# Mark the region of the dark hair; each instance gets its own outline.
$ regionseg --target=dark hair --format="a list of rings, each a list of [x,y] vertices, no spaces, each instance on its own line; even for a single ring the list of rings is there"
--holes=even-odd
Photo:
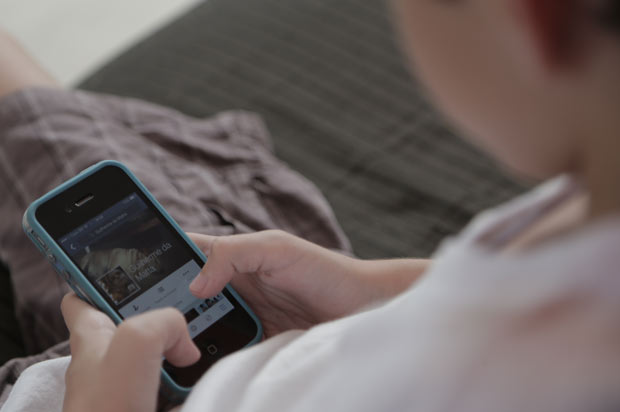
[[[601,23],[605,28],[616,31],[616,32],[620,32],[620,0],[605,0],[603,1],[599,1],[600,7],[597,11],[597,15]]]

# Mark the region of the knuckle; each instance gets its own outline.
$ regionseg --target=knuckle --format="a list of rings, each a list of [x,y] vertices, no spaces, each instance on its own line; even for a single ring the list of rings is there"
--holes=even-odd
[[[61,309],[62,313],[66,313],[66,312],[68,309],[68,305],[70,305],[70,299],[72,298],[73,294],[71,292],[64,295],[61,301]]]
[[[185,325],[185,318],[181,311],[175,308],[171,307],[166,307],[168,308],[161,309],[161,311],[162,315],[167,317],[172,323]]]
[[[208,256],[211,258],[213,258],[219,255],[222,255],[226,251],[228,247],[229,241],[228,237],[216,237],[212,242]]]
[[[139,316],[137,316],[124,321],[119,325],[117,334],[124,336],[134,341],[147,342],[151,341],[154,336],[154,330],[147,325],[149,324],[145,324],[144,319]]]
[[[271,229],[273,230],[269,230],[262,232],[265,237],[267,241],[278,243],[279,242],[285,241],[291,237],[293,236],[283,230],[277,229]]]
[[[280,230],[272,230],[267,233],[266,243],[268,243],[274,250],[278,250],[282,251],[287,250],[291,250],[291,247],[294,247],[295,243],[298,238],[291,234],[287,232]]]
[[[80,365],[80,360],[74,356],[73,356],[65,372],[65,379],[68,381],[74,380],[80,377],[80,372],[81,372],[83,368],[81,367],[84,365]]]
[[[75,362],[76,361],[72,360],[67,368],[65,372],[65,381],[67,386],[71,386],[73,383],[75,379],[77,374],[76,369]]]
[[[85,341],[83,334],[78,331],[75,331],[69,334],[69,343],[71,350],[72,353],[78,353],[82,347],[83,345],[84,339]]]
[[[118,328],[118,333],[122,335],[127,339],[140,344],[149,344],[160,339],[164,330],[170,328],[186,329],[186,323],[184,315],[178,309],[171,307],[166,308],[158,309],[129,319],[120,324]]]
[[[263,232],[266,236],[277,238],[285,236],[289,234],[283,230],[279,229],[271,229]]]

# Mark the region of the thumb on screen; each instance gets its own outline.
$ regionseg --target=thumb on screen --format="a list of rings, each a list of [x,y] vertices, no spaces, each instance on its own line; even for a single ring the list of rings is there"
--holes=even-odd
[[[190,236],[201,248],[205,247],[208,258],[206,265],[190,286],[190,291],[196,296],[202,298],[215,296],[238,274],[254,274],[269,271],[273,269],[272,265],[277,265],[277,261],[283,259],[283,251],[290,242],[291,236],[280,231],[270,230],[256,233],[217,237],[205,235],[190,234]]]

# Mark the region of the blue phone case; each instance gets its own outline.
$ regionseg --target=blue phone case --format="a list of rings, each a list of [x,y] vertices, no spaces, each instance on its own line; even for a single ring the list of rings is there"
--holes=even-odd
[[[206,257],[202,252],[187,236],[175,221],[130,170],[120,162],[109,160],[98,163],[86,169],[73,178],[57,187],[32,203],[25,212],[22,223],[25,233],[37,247],[50,261],[61,277],[65,279],[78,296],[110,316],[115,323],[119,324],[122,320],[114,310],[103,297],[90,283],[68,256],[44,229],[36,218],[36,211],[39,206],[104,167],[113,166],[122,169],[194,251],[206,262]],[[174,400],[183,400],[192,388],[177,385],[162,367],[161,374],[164,392],[168,397]],[[227,289],[254,320],[257,326],[257,335],[247,346],[257,343],[261,338],[263,333],[262,326],[258,318],[231,286],[227,285]]]

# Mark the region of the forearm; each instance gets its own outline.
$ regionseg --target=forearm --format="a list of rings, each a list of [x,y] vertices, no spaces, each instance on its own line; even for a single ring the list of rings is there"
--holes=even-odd
[[[359,270],[361,275],[365,277],[376,295],[377,299],[386,299],[391,298],[401,293],[407,289],[421,277],[431,265],[432,261],[429,259],[393,259],[389,260],[380,260],[360,261]]]

